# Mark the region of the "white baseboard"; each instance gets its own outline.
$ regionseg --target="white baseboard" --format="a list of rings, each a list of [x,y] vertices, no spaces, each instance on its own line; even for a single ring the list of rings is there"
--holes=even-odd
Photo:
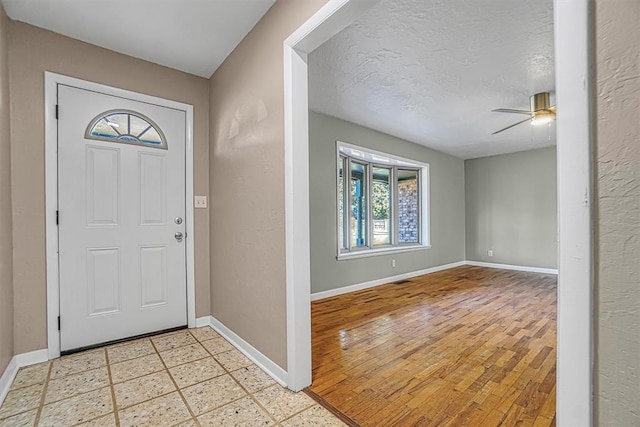
[[[325,291],[317,292],[311,294],[311,301],[314,301],[326,298],[357,291],[385,284],[422,275],[436,272],[465,265],[464,261],[452,263],[443,265],[421,270],[405,273],[399,275],[387,277],[366,282]]]
[[[287,372],[234,332],[227,327],[221,322],[212,316],[208,316],[206,325],[210,326],[228,341],[277,382],[285,388],[288,382],[288,376]]]
[[[0,406],[1,406],[20,368],[31,365],[47,361],[48,359],[48,349],[44,349],[21,354],[15,356],[11,359],[0,378]]]
[[[195,325],[196,328],[198,328],[211,325],[211,321],[210,320],[211,316],[203,316],[205,317],[200,317],[196,318]]]
[[[5,369],[3,374],[0,378],[0,405],[2,405],[6,396],[9,391],[10,387],[19,369],[15,355],[9,362]]]
[[[483,267],[492,268],[511,270],[540,273],[549,274],[558,274],[558,269],[554,269],[537,267],[520,266],[505,264],[500,264],[483,262],[471,261],[466,261],[465,264],[467,265]]]
[[[317,292],[311,294],[311,301],[315,301],[335,296],[353,292],[369,288],[378,286],[396,281],[436,272],[453,268],[465,265],[478,266],[482,267],[502,269],[549,274],[558,274],[558,269],[522,266],[471,261],[461,261],[430,268],[378,279],[366,282],[325,291]]]

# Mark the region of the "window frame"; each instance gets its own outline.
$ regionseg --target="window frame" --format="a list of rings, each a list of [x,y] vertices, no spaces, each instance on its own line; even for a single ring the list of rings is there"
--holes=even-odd
[[[103,112],[94,117],[89,123],[85,131],[85,139],[97,140],[98,141],[139,146],[154,148],[155,149],[168,150],[168,142],[164,133],[160,127],[149,117],[139,112],[126,109],[111,109]],[[128,129],[130,132],[131,122],[131,116],[136,116],[149,124],[149,127],[143,132],[137,136],[127,134],[124,136],[130,136],[137,141],[132,141],[128,139],[121,138],[120,132],[116,131],[119,135],[113,138],[94,135],[92,133],[93,129],[100,121],[104,119],[108,122],[107,118],[119,114],[127,115]],[[161,140],[161,144],[155,144],[141,140],[139,136],[145,133],[152,128],[157,132]]]
[[[413,251],[430,248],[429,217],[429,164],[387,153],[347,143],[337,140],[336,145],[335,181],[336,203],[335,213],[336,217],[336,238],[337,260],[348,259],[393,253]],[[397,203],[398,199],[398,170],[409,170],[417,172],[418,199],[418,242],[399,242],[398,228],[399,214]],[[351,175],[351,161],[366,165],[367,175],[367,237],[365,246],[352,246],[350,219],[351,209],[350,185]],[[373,173],[374,168],[390,169],[390,216],[389,220],[390,234],[390,244],[377,245],[373,244],[373,213],[372,209]],[[342,222],[343,226],[340,231],[340,204],[343,198]],[[340,164],[342,166],[343,192],[340,191]],[[340,234],[342,230],[342,245],[340,245]]]

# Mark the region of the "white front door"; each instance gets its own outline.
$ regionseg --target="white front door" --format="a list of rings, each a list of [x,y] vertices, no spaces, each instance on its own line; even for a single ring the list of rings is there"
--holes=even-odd
[[[185,112],[173,109],[58,84],[58,176],[60,311],[60,335],[62,351],[79,348],[187,324],[185,229]]]

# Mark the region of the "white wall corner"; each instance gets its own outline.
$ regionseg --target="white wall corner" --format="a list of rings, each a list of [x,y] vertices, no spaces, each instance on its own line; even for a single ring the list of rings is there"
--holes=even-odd
[[[208,323],[201,326],[210,326],[230,343],[240,351],[267,374],[284,387],[288,387],[288,376],[287,372],[274,362],[218,320],[212,316],[207,316]],[[206,318],[198,318],[199,321]]]

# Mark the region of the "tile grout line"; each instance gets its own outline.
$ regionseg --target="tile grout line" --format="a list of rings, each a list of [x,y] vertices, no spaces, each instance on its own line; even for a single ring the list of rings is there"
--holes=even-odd
[[[155,343],[151,340],[150,340],[153,347],[156,352],[170,379],[174,385],[179,395],[188,411],[191,416],[192,420],[196,423],[196,426],[200,427],[200,424],[195,414],[190,407],[180,388],[175,380],[172,375],[168,367],[157,348]],[[193,337],[194,334],[188,333]],[[178,423],[179,424],[185,421],[183,421]]]
[[[218,361],[215,356],[209,349],[202,345],[202,341],[210,341],[206,340],[200,341],[190,330],[189,332],[196,340],[209,355],[222,369],[225,373],[213,378],[218,378],[224,375],[228,375],[235,383],[239,385],[241,389],[247,393],[247,396],[243,396],[226,403],[223,405],[213,409],[209,411],[203,412],[200,416],[204,415],[217,410],[238,401],[239,400],[251,395],[248,390],[243,387],[235,378],[231,373],[223,364]],[[198,383],[190,385],[189,388],[193,385],[200,384],[210,380],[205,380]],[[216,333],[220,338],[225,339],[221,335],[216,332]],[[216,354],[227,353],[224,351],[222,352]],[[269,412],[265,411],[268,416]],[[198,420],[198,425],[200,425],[199,422]],[[207,327],[206,325],[202,327]],[[212,338],[212,340],[214,339],[216,338]],[[213,330],[213,328],[210,329]],[[197,359],[200,360],[202,359]]]
[[[57,401],[55,402],[60,402],[64,400],[69,399],[75,398],[85,394],[100,390],[108,387],[111,388],[111,383],[109,385],[92,390],[69,397]],[[110,414],[111,412],[105,414],[99,415],[91,419],[82,421],[79,423],[74,424],[74,426],[85,424],[98,419]],[[77,373],[69,374],[56,379],[60,379],[75,375],[82,373],[86,373],[90,371],[99,369],[104,366],[100,366],[99,367],[91,369]],[[105,353],[105,360],[106,364],[104,367],[106,368],[109,376],[109,372],[107,352],[105,346],[103,349]],[[116,426],[120,427],[119,426],[115,412],[115,401],[112,394],[112,404],[114,415],[116,418]],[[83,354],[81,352],[76,354]]]
[[[195,343],[182,345],[166,350],[168,351],[198,343],[205,351],[207,356],[180,364],[172,367],[173,368],[190,364],[211,357],[222,369],[223,373],[208,379],[189,385],[183,388],[190,387],[227,374],[245,393],[246,395],[230,401],[209,411],[203,412],[200,416],[223,408],[246,397],[250,398],[268,417],[277,426],[312,408],[313,404],[294,413],[279,421],[261,403],[255,395],[271,387],[282,387],[276,383],[252,392],[234,377],[233,373],[254,366],[261,370],[260,368],[249,360],[250,364],[246,366],[242,366],[235,370],[231,370],[224,366],[215,356],[220,354],[237,350],[233,347],[229,350],[216,353],[205,347],[202,343],[210,340],[221,339],[228,344],[228,341],[211,328],[216,336],[201,340],[188,329],[158,336],[168,336],[185,331],[197,341]],[[116,426],[120,427],[120,409],[127,409],[173,393],[173,391],[159,395],[123,408],[118,408],[115,392],[115,385],[111,369],[112,365],[109,358],[108,349],[143,343],[144,339],[137,342],[114,346],[106,346],[101,349],[104,353],[107,371],[113,410]],[[151,373],[167,372],[169,377],[191,416],[191,420],[199,427],[200,423],[171,373],[170,369],[152,339],[157,337],[146,338],[155,352],[112,363],[116,365],[156,354],[165,369]],[[48,362],[49,364],[39,403],[36,414],[34,425],[39,423],[45,403],[49,385],[53,375],[53,362]],[[61,378],[83,374],[99,368],[94,368],[68,374],[60,377]],[[59,402],[66,399],[74,398],[83,394],[106,388],[106,386],[55,401]],[[111,413],[103,414],[82,422],[90,422],[106,416]],[[128,379],[124,382],[136,379],[151,374],[146,374]],[[10,415],[15,416],[33,410],[29,410]],[[186,422],[181,420],[177,425]]]
[[[37,409],[36,416],[34,422],[34,426],[37,426],[39,423],[43,409],[47,390],[50,379],[52,374],[53,366],[53,362],[49,362],[49,366],[43,387],[40,403]]]
[[[160,397],[163,397],[174,392],[175,391],[169,391],[169,392],[161,394],[157,396],[149,398],[128,406],[123,407],[119,409],[116,407],[114,408],[114,412],[121,410],[129,409],[130,408],[150,401]],[[167,371],[167,373],[170,377],[170,374],[166,368],[159,371],[153,372],[148,374],[137,376],[115,384],[113,384],[114,388],[114,394],[115,392],[115,386],[120,384],[147,376]],[[154,354],[158,354],[157,353],[151,353],[135,358],[129,359],[122,362],[124,362],[147,356]],[[155,346],[154,349],[155,352]]]
[[[115,419],[116,427],[120,427],[119,414],[117,410],[117,403],[115,394],[114,383],[112,377],[111,369],[111,365],[107,348],[105,348],[105,356],[107,364],[107,369],[109,382],[109,386],[112,400],[114,417]]]
[[[206,412],[204,413],[209,413],[235,402],[245,397],[250,397],[252,401],[257,404],[257,406],[263,410],[272,421],[274,421],[276,426],[279,426],[280,424],[270,412],[260,403],[256,397],[235,378],[231,373],[247,367],[242,367],[236,370],[232,371],[228,369],[221,363],[216,359],[214,354],[210,350],[203,346],[205,349],[211,356],[222,368],[231,379],[247,393],[247,395],[237,399],[235,399],[219,407]],[[263,389],[256,391],[256,393],[271,387],[270,386]],[[216,333],[222,339],[228,342],[225,338]],[[198,340],[198,338],[194,336],[202,346],[202,341]],[[255,365],[252,361],[250,366]],[[225,353],[223,352],[219,353],[216,354]]]
[[[270,413],[254,395],[254,394],[259,393],[269,388],[277,386],[287,389],[274,381],[274,384],[263,388],[254,392],[250,392],[247,388],[234,377],[232,373],[240,370],[241,369],[245,369],[249,366],[242,367],[232,371],[228,369],[215,359],[215,355],[212,353],[205,347],[205,349],[222,367],[227,373],[242,389],[246,391],[247,395],[274,421],[276,426],[280,426],[282,422],[284,422],[294,417],[311,408],[316,404],[315,401],[309,406],[279,421]],[[207,413],[211,412],[228,405],[241,399],[239,398],[219,407],[206,412]],[[201,345],[203,341],[198,340],[198,338],[194,336],[199,342]],[[250,366],[256,366],[252,361]],[[224,337],[220,336],[223,339],[228,342]],[[218,355],[225,352],[217,353]],[[262,371],[260,367],[257,368]]]
[[[167,372],[167,374],[172,380],[171,374],[160,354],[156,349],[155,345],[151,343],[154,349],[154,353],[145,354],[144,356],[140,356],[135,358],[124,360],[121,362],[117,362],[120,363],[125,362],[154,354],[158,356],[160,360],[164,367],[164,369],[150,373],[131,378],[113,385],[117,385],[147,376],[164,372]],[[146,403],[157,398],[166,396],[176,391],[174,390],[141,401],[119,409],[116,406],[115,410],[124,410],[141,404]],[[187,364],[191,362],[187,362],[176,366],[182,366]],[[183,330],[166,334],[168,335],[180,332]],[[180,346],[174,348],[181,348],[186,346]],[[202,360],[203,359],[197,359],[193,361]],[[121,347],[119,344],[117,347]],[[165,334],[160,335],[164,336]]]
[[[306,407],[299,411],[294,413],[283,419],[279,421],[270,413],[254,395],[272,387],[279,387],[283,388],[288,391],[289,391],[286,387],[282,387],[281,385],[274,381],[274,384],[263,388],[254,392],[251,392],[238,381],[232,374],[232,373],[248,367],[242,367],[233,371],[229,370],[225,367],[219,362],[218,362],[222,367],[240,387],[244,389],[247,393],[258,406],[265,411],[270,418],[274,421],[276,426],[280,426],[284,422],[300,414],[305,411],[309,410],[311,408],[316,405],[316,402],[312,400],[313,403],[310,406]],[[261,368],[256,365],[252,361],[250,366],[255,366],[263,372]],[[205,350],[207,350],[216,361],[214,353],[211,353],[205,346]],[[224,340],[228,342],[224,337],[220,336]],[[238,401],[237,399],[232,402]],[[228,351],[233,351],[233,349],[232,349]],[[216,354],[225,353],[223,352],[219,353]],[[296,393],[295,391],[291,393]],[[202,343],[202,341],[199,342]]]

